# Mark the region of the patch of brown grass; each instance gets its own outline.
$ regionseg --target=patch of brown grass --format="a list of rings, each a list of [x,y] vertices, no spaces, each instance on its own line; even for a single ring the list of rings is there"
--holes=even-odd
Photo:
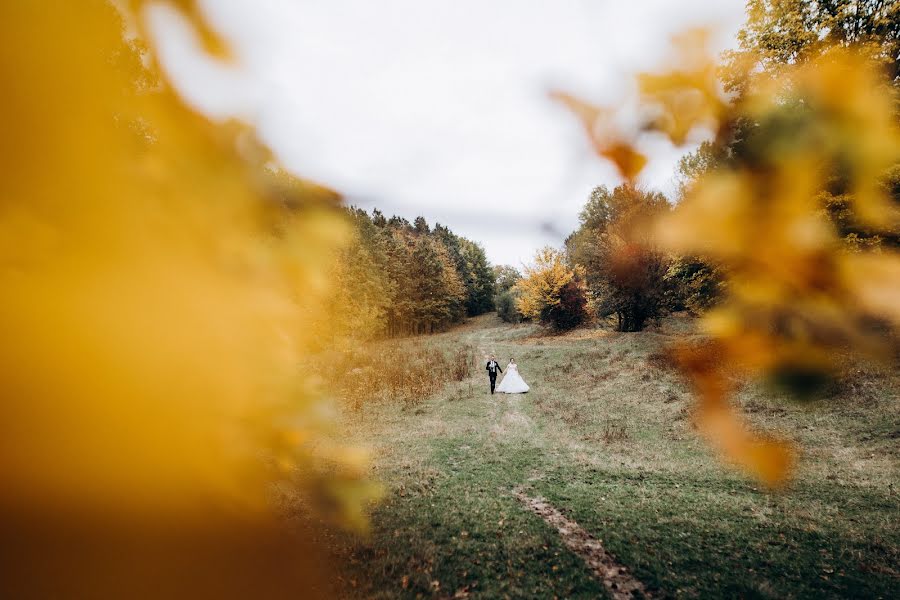
[[[476,358],[474,348],[469,345],[456,345],[446,348],[421,340],[395,340],[359,346],[341,354],[322,355],[312,367],[322,378],[333,394],[344,399],[347,406],[355,411],[365,403],[380,400],[400,403],[407,407],[415,406],[441,389],[448,383],[465,381],[473,372]]]

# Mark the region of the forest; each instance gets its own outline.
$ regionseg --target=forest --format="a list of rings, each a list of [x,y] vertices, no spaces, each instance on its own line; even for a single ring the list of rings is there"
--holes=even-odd
[[[336,258],[333,276],[337,284],[331,324],[333,334],[360,340],[439,332],[470,317],[494,310],[494,275],[483,248],[477,243],[455,234],[448,228],[438,223],[431,229],[424,217],[418,216],[412,223],[399,216],[386,217],[376,209],[370,214],[363,210],[351,207],[345,211],[353,227],[353,240]]]

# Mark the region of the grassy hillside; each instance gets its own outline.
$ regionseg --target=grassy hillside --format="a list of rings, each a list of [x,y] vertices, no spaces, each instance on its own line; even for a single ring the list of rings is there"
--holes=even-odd
[[[656,597],[742,597],[747,598],[900,597],[900,420],[899,377],[891,370],[855,369],[827,399],[805,404],[791,403],[760,387],[746,386],[738,400],[756,424],[794,440],[802,451],[797,477],[788,488],[774,494],[718,462],[691,429],[691,396],[657,354],[664,343],[689,331],[688,319],[671,317],[659,330],[635,334],[583,331],[559,337],[542,336],[533,326],[510,326],[489,314],[455,331],[415,342],[417,353],[474,354],[475,367],[431,396],[397,403],[385,397],[347,404],[359,406],[344,417],[350,438],[375,450],[374,475],[388,486],[387,498],[372,511],[372,534],[365,540],[342,535],[331,541],[345,567],[341,581],[347,596],[364,598],[427,597],[594,598],[606,594],[603,584],[550,525],[525,508],[515,493],[540,497],[592,535]],[[490,396],[480,357],[494,351],[503,364],[513,355],[532,390],[528,395]]]

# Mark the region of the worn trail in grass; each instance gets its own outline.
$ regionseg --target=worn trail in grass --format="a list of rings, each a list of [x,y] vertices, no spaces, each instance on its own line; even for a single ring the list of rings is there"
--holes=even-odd
[[[785,492],[768,493],[750,480],[721,466],[690,430],[690,397],[672,374],[660,368],[653,356],[669,337],[683,334],[684,320],[670,319],[661,330],[637,334],[581,332],[561,337],[538,337],[533,327],[504,325],[492,315],[427,341],[437,349],[469,344],[478,350],[478,366],[470,380],[452,384],[414,406],[374,401],[345,416],[348,436],[375,451],[374,475],[388,486],[388,498],[372,510],[372,534],[364,540],[342,535],[334,540],[335,552],[345,565],[341,584],[349,597],[595,598],[608,594],[602,580],[541,516],[523,506],[516,494],[543,499],[567,519],[577,523],[655,597],[900,597],[900,501],[895,489],[900,473],[897,383],[894,373],[864,373],[850,387],[854,394],[804,406],[787,403],[761,389],[745,388],[738,401],[757,424],[795,440],[805,452],[796,481]],[[528,395],[490,395],[480,355],[495,352],[503,365],[513,355],[532,390]]]

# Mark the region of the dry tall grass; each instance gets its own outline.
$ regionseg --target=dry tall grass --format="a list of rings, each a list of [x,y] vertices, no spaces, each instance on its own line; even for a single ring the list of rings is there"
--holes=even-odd
[[[447,383],[464,381],[472,374],[476,359],[474,348],[469,345],[457,345],[447,347],[438,341],[411,339],[386,341],[363,345],[337,355],[322,355],[316,362],[313,368],[322,376],[332,393],[342,399],[347,407],[357,411],[366,402],[398,402],[407,407],[415,406],[442,389]]]

